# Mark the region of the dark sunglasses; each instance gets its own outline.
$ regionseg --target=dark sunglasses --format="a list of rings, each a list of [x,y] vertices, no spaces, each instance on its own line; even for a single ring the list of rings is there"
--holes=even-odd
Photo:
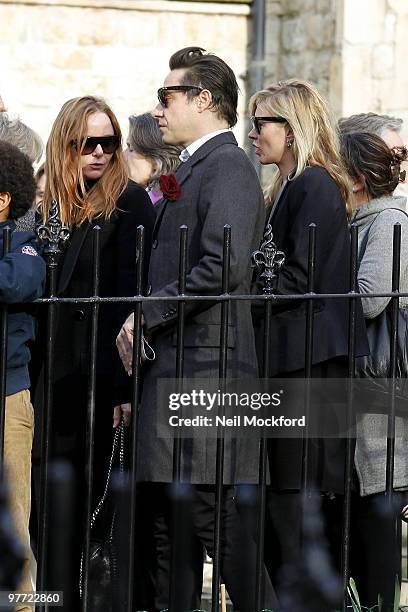
[[[176,85],[174,86],[162,87],[158,89],[157,95],[160,103],[164,108],[167,108],[168,100],[168,93],[180,91],[185,92],[192,90],[203,91],[202,87],[190,85]]]
[[[251,121],[253,125],[253,127],[259,135],[261,132],[262,122],[279,123],[285,123],[288,121],[282,117],[267,116],[263,117],[259,116],[252,116]]]
[[[81,153],[85,155],[91,154],[97,147],[99,145],[101,146],[104,153],[107,154],[111,154],[115,152],[118,148],[120,144],[119,136],[115,135],[111,135],[113,136],[88,137],[83,145]],[[73,147],[77,147],[79,143],[75,140],[71,140],[70,145]]]

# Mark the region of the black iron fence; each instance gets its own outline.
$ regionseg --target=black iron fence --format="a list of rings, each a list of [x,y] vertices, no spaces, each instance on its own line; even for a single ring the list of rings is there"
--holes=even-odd
[[[100,227],[93,227],[92,296],[77,298],[63,298],[56,295],[58,264],[63,244],[68,238],[68,231],[62,227],[55,206],[47,224],[39,228],[38,233],[43,243],[48,275],[47,296],[36,301],[37,308],[46,310],[44,381],[45,394],[41,417],[41,500],[38,517],[37,591],[64,591],[64,609],[75,610],[70,595],[79,589],[66,555],[74,528],[73,522],[75,486],[68,467],[54,466],[50,460],[50,443],[53,433],[53,373],[56,314],[60,304],[91,304],[91,331],[89,339],[89,381],[86,424],[87,455],[85,497],[82,501],[85,508],[83,569],[81,611],[89,612],[89,562],[91,550],[91,520],[93,508],[93,456],[95,437],[96,358],[98,342],[98,315],[101,304],[110,303],[128,304],[137,322],[141,320],[143,303],[148,301],[177,302],[178,314],[176,327],[177,347],[175,370],[177,379],[183,380],[185,309],[187,302],[221,303],[221,320],[219,346],[219,379],[221,387],[227,378],[229,305],[234,301],[256,301],[264,310],[265,323],[262,378],[268,378],[271,341],[270,323],[274,306],[281,300],[305,301],[306,305],[305,378],[312,376],[315,304],[316,300],[346,299],[349,304],[349,349],[348,374],[350,381],[355,377],[356,347],[357,301],[362,299],[358,292],[357,275],[358,234],[355,225],[351,229],[350,272],[350,291],[343,294],[315,294],[315,246],[317,229],[313,224],[309,228],[309,253],[307,293],[300,295],[274,295],[275,280],[285,256],[275,250],[271,235],[254,258],[255,264],[261,268],[264,290],[263,295],[237,295],[229,292],[229,276],[231,245],[231,227],[224,227],[222,291],[220,296],[186,295],[186,277],[188,270],[187,238],[188,227],[180,227],[178,296],[169,298],[142,295],[144,247],[144,231],[142,227],[137,228],[137,250],[135,254],[136,282],[134,297],[103,297],[99,296],[100,270]],[[141,390],[143,369],[141,362],[142,328],[137,324],[134,331],[132,385],[129,465],[124,477],[116,480],[113,485],[119,527],[117,531],[118,547],[119,582],[114,594],[113,610],[134,612],[136,553],[137,510],[138,496],[136,480],[138,447],[138,400]],[[401,227],[397,224],[394,229],[392,292],[369,295],[364,297],[391,297],[391,341],[389,410],[387,440],[386,486],[385,496],[391,508],[393,496],[396,408],[395,382],[397,378],[397,346],[399,298],[408,295],[399,291]],[[257,551],[257,583],[253,598],[253,611],[264,610],[265,564],[265,506],[268,477],[267,460],[267,438],[260,434],[260,456],[256,529]],[[225,434],[218,434],[216,456],[214,543],[211,607],[212,612],[218,611],[221,576],[220,564],[222,524],[223,472],[225,445]],[[342,585],[342,610],[351,609],[349,585],[350,526],[354,443],[350,435],[347,439],[343,504]],[[302,490],[305,518],[304,547],[319,538],[319,529],[310,522],[311,513],[318,512],[308,476],[309,440],[307,433],[303,437],[302,466]],[[0,318],[0,454],[3,450],[5,412],[7,337],[7,305],[1,305]],[[183,530],[181,501],[176,497],[172,541],[170,599],[170,611],[179,612],[177,598],[180,585],[177,574],[178,542]],[[181,461],[182,443],[180,434],[174,434],[173,479],[175,490],[181,481]],[[350,385],[347,408],[350,424],[353,417],[353,393]],[[10,229],[4,231],[4,254],[8,252],[10,241]],[[37,610],[53,609],[52,603],[39,602]],[[307,393],[304,413],[311,412]],[[303,611],[309,610],[308,602],[304,600]]]

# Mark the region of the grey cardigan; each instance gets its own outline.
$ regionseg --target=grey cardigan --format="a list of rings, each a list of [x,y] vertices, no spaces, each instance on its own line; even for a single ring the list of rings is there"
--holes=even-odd
[[[357,208],[350,222],[357,224],[359,229],[359,251],[365,242],[366,246],[358,270],[358,286],[361,294],[385,292],[391,291],[393,227],[395,223],[401,223],[401,259],[400,292],[408,292],[408,216],[394,209],[405,210],[406,198],[399,196],[391,196],[371,200]],[[355,455],[355,464],[360,486],[360,492],[362,496],[385,491],[386,469],[386,451],[387,419],[386,415],[362,414],[357,422],[357,441]],[[408,418],[396,417],[396,439],[394,469],[394,488],[401,490],[408,489]],[[385,297],[375,298],[367,297],[362,300],[364,315],[369,319],[378,316],[386,307],[390,299]],[[408,298],[400,298],[400,307],[408,306]]]

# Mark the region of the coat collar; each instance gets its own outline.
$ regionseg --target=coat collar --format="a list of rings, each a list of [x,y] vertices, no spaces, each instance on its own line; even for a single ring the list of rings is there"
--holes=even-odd
[[[191,173],[193,166],[209,155],[212,151],[221,146],[227,144],[233,144],[237,146],[237,142],[233,133],[231,132],[224,132],[213,137],[207,141],[200,147],[193,154],[187,161],[180,164],[177,169],[176,173],[176,177],[180,185],[184,182]]]
[[[71,239],[67,248],[64,259],[62,264],[60,276],[59,276],[57,292],[59,296],[65,291],[69,283],[79,255],[86,237],[91,226],[91,225],[88,221],[75,229],[72,234]]]
[[[177,169],[175,175],[179,184],[182,185],[190,175],[194,166],[216,149],[221,146],[227,144],[232,144],[238,146],[235,136],[232,132],[224,132],[213,137],[202,145],[187,161],[180,164]],[[162,218],[167,206],[168,201],[165,197],[157,206],[157,215],[153,232],[153,237],[155,237],[160,226]]]

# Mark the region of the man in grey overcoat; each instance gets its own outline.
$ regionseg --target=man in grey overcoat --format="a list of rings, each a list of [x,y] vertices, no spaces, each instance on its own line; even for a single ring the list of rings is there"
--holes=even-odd
[[[158,205],[149,270],[149,293],[153,296],[176,296],[178,292],[180,225],[188,226],[186,294],[216,296],[222,293],[223,226],[231,225],[231,255],[229,289],[231,294],[250,294],[251,253],[259,247],[264,223],[263,195],[255,170],[230,130],[237,120],[238,87],[234,73],[223,60],[194,46],[177,51],[170,59],[170,72],[158,92],[159,102],[154,111],[165,143],[184,146],[175,179],[167,177],[161,182],[164,196]],[[170,528],[171,516],[168,487],[173,478],[173,440],[157,437],[157,425],[164,412],[158,403],[157,379],[176,377],[177,301],[152,301],[143,303],[143,329],[156,353],[156,360],[144,365],[144,378],[138,425],[138,481],[153,483],[155,501],[151,510],[156,527],[155,542],[163,542]],[[221,544],[221,573],[236,611],[253,612],[255,597],[255,544],[241,523],[234,501],[234,484],[257,482],[259,466],[258,442],[248,438],[225,440],[223,507],[223,534]],[[205,439],[193,433],[192,439],[182,440],[181,463],[181,482],[193,484],[193,499],[190,509],[191,526],[196,540],[204,544],[209,554],[213,553],[216,457],[216,440]],[[186,302],[184,348],[184,377],[190,379],[217,379],[219,375],[219,358],[222,305],[209,302]],[[256,378],[258,371],[249,301],[230,301],[228,336],[228,378]],[[124,324],[117,340],[119,352],[126,369],[130,370],[134,323],[132,314]],[[157,577],[159,594],[156,606],[168,607],[168,579]],[[279,610],[272,588],[267,578],[265,606]],[[157,545],[158,567],[165,565],[163,552]],[[176,612],[194,608],[194,602],[187,600]],[[155,522],[155,512],[161,517]]]

